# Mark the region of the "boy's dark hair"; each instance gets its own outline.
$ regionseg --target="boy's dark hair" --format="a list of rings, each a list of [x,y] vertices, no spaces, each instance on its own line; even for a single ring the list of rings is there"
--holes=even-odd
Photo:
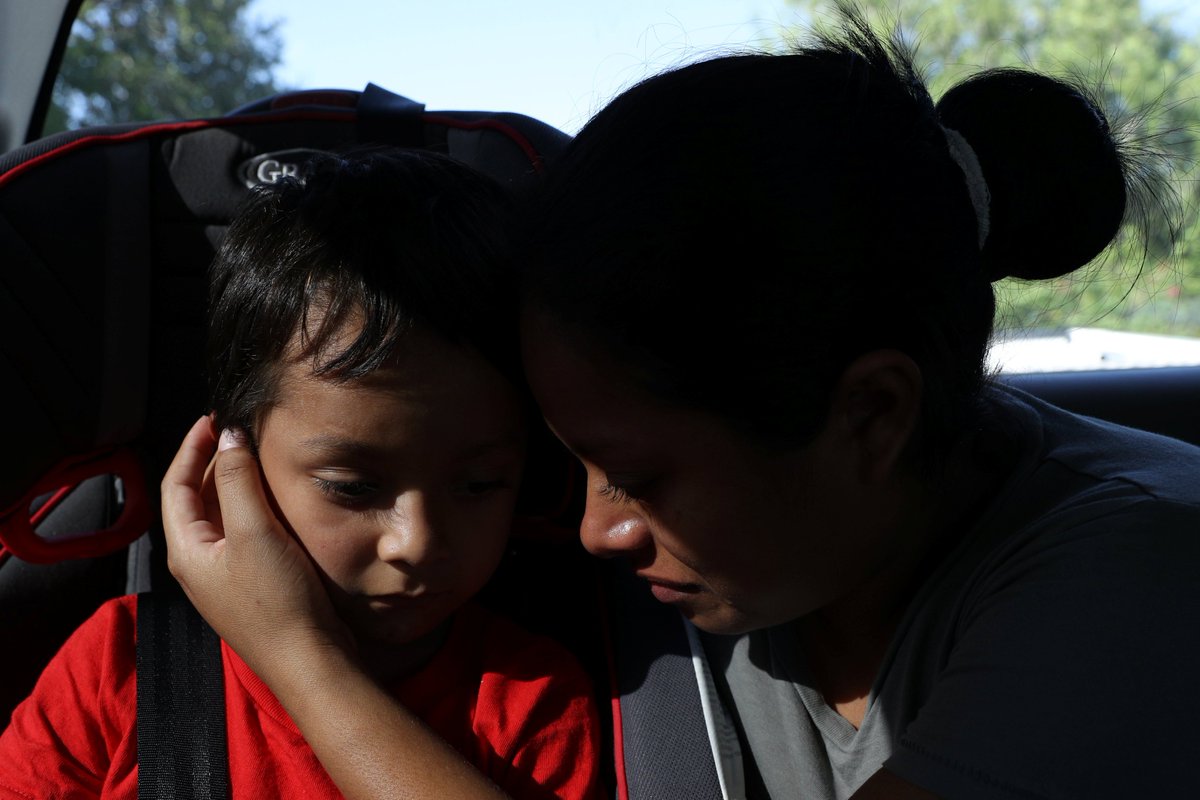
[[[340,156],[317,156],[303,180],[289,179],[253,193],[231,226],[212,266],[207,363],[211,405],[219,427],[237,427],[247,432],[253,445],[262,416],[275,402],[280,366],[288,356],[311,359],[316,373],[338,381],[357,379],[382,365],[412,328],[423,328],[480,353],[511,379],[517,371],[514,280],[507,266],[507,198],[497,183],[449,157],[423,151],[375,150]],[[348,345],[336,340],[348,320],[362,328]],[[298,335],[299,351],[288,348]]]
[[[1068,83],[1023,70],[991,71],[961,83],[935,105],[904,46],[881,40],[853,8],[843,7],[842,26],[792,54],[725,56],[652,78],[619,96],[583,129],[551,174],[527,234],[527,300],[581,344],[611,353],[641,385],[668,400],[710,411],[768,444],[803,446],[824,424],[830,391],[850,361],[871,349],[896,348],[915,360],[924,378],[923,443],[934,456],[972,420],[985,375],[984,360],[995,308],[991,281],[1009,274],[1029,279],[1057,277],[1088,263],[1115,237],[1126,208],[1127,171],[1108,123],[1088,94]],[[984,245],[965,167],[951,153],[956,130],[973,150],[990,194],[990,229]]]

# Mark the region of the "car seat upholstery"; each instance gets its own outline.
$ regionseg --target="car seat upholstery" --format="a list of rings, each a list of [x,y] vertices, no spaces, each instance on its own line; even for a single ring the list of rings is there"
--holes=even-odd
[[[8,645],[0,664],[0,713],[6,719],[65,637],[107,598],[149,589],[178,590],[167,572],[158,519],[157,483],[184,433],[206,406],[202,360],[209,263],[231,217],[252,186],[292,171],[305,150],[327,150],[370,141],[443,151],[514,187],[526,186],[569,140],[563,133],[527,117],[505,113],[429,112],[414,102],[371,85],[363,92],[329,91],[282,94],[216,119],[128,125],[58,134],[0,157],[0,373],[5,377],[0,406],[9,425],[7,457],[0,462],[0,641]],[[612,792],[617,798],[719,797],[682,620],[615,565],[600,569],[581,551],[574,530],[581,506],[581,486],[570,460],[551,438],[534,445],[544,480],[536,481],[511,552],[483,594],[483,601],[571,647],[598,678],[601,703],[613,710],[608,757]]]
[[[206,409],[202,362],[208,265],[230,218],[252,185],[293,168],[303,149],[330,149],[370,141],[433,148],[463,160],[514,186],[528,182],[568,138],[549,126],[518,115],[457,112],[429,114],[418,104],[373,86],[364,91],[287,94],[224,118],[97,129],[60,134],[0,157],[0,373],[5,377],[0,402],[10,429],[6,459],[0,459],[0,542],[13,556],[0,567],[0,637],[28,652],[33,675],[68,632],[104,598],[168,581],[157,537],[145,539],[125,553],[125,545],[148,530],[157,509],[156,483],[191,421]],[[10,655],[1,668],[4,710],[31,686]],[[36,519],[39,537],[30,536],[29,519]]]

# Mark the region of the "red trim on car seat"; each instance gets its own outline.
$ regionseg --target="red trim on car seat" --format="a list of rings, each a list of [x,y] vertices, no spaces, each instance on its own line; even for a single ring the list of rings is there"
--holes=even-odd
[[[30,526],[35,527],[76,487],[73,485],[67,485],[61,487],[38,508],[35,512],[30,515]]]
[[[83,136],[17,165],[0,175],[0,187],[39,165],[63,155],[99,144],[130,141],[157,134],[196,130],[213,127],[218,128],[266,122],[288,122],[298,120],[349,120],[357,115],[348,109],[325,111],[299,111],[291,113],[249,114],[240,116],[153,124],[121,133]],[[492,129],[508,137],[526,154],[535,170],[541,173],[545,167],[541,155],[520,131],[504,122],[489,119],[468,121],[438,114],[422,114],[422,121],[464,130]]]
[[[628,783],[626,774],[623,741],[623,725],[613,639],[611,625],[608,612],[612,607],[600,571],[596,570],[596,586],[600,601],[602,634],[604,643],[608,674],[612,725],[614,770],[616,779],[617,800],[629,800]]]
[[[151,518],[145,495],[140,466],[131,452],[122,449],[68,457],[40,479],[12,508],[0,510],[0,553],[9,552],[24,560],[41,563],[104,554],[131,541],[143,533]],[[106,472],[126,477],[127,503],[121,517],[110,529],[81,536],[41,539],[34,532],[29,515],[30,503],[40,495]],[[358,115],[351,109],[314,110],[310,108],[291,112],[255,112],[226,117],[156,123],[118,133],[82,135],[14,166],[0,174],[0,187],[28,172],[61,156],[100,145],[133,141],[156,135],[214,128],[221,129],[253,124],[272,124],[296,121],[354,121]],[[492,130],[506,137],[521,149],[537,173],[543,171],[543,159],[531,142],[514,126],[494,119],[464,120],[441,114],[422,114],[421,121],[461,130]],[[80,468],[85,464],[96,468],[89,472]],[[342,94],[333,89],[341,105]],[[121,468],[102,468],[107,463]]]
[[[202,129],[212,127],[219,128],[266,122],[286,122],[298,120],[347,120],[355,118],[352,111],[306,111],[286,114],[253,114],[241,116],[154,124],[117,134],[105,134],[86,136],[71,140],[56,148],[19,164],[0,175],[0,186],[37,166],[63,155],[99,144],[126,142],[161,133],[168,133]]]
[[[148,530],[152,516],[145,486],[144,471],[137,455],[130,448],[121,447],[67,458],[42,476],[15,505],[0,512],[0,544],[18,558],[31,563],[53,563],[67,559],[95,557],[105,555],[127,545]],[[34,529],[29,512],[30,506],[37,497],[65,486],[73,488],[87,479],[99,475],[116,475],[122,478],[125,488],[124,506],[118,519],[108,528],[98,531],[82,531],[50,539],[40,538]]]
[[[527,138],[516,128],[501,121],[493,119],[484,119],[473,121],[464,121],[455,118],[434,113],[427,113],[422,115],[423,121],[446,125],[464,130],[491,129],[507,136],[522,149],[530,160],[536,172],[541,173],[544,169],[544,163],[541,155]]]

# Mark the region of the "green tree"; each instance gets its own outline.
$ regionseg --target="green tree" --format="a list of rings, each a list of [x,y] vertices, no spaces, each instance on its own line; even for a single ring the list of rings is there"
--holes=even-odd
[[[53,94],[44,132],[111,123],[217,115],[278,91],[273,72],[281,61],[281,41],[277,31],[278,23],[256,21],[247,12],[252,0],[89,0],[76,20]]]
[[[1200,84],[1200,41],[1195,31],[1182,31],[1166,15],[1151,13],[1140,0],[900,0],[856,0],[874,27],[883,32],[897,31],[902,38],[917,46],[918,62],[924,70],[935,98],[957,81],[983,68],[1022,66],[1072,77],[1097,90],[1109,116],[1133,149],[1145,153],[1143,176],[1151,181],[1163,180],[1177,191],[1186,209],[1194,209],[1198,196],[1195,169],[1199,153],[1194,132],[1200,129]],[[1143,223],[1128,222],[1118,245],[1087,268],[1059,281],[1028,283],[1007,280],[997,286],[1001,326],[1026,328],[1100,324],[1106,327],[1200,335],[1200,222],[1193,213],[1185,216],[1182,228],[1173,231],[1169,221],[1179,218],[1151,205]],[[832,17],[833,4],[827,0],[792,0],[818,28]],[[1170,196],[1158,191],[1150,196],[1161,200]],[[1172,233],[1179,237],[1171,254]]]

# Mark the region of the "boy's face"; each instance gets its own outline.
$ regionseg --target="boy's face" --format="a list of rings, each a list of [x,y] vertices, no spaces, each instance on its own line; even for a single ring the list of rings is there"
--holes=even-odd
[[[359,381],[340,383],[313,375],[311,360],[289,361],[282,370],[276,404],[267,414],[258,432],[262,471],[282,519],[311,555],[339,613],[368,653],[436,641],[439,624],[483,586],[500,560],[508,536],[525,454],[525,428],[517,392],[503,376],[481,358],[432,334],[413,332],[389,362]]]

